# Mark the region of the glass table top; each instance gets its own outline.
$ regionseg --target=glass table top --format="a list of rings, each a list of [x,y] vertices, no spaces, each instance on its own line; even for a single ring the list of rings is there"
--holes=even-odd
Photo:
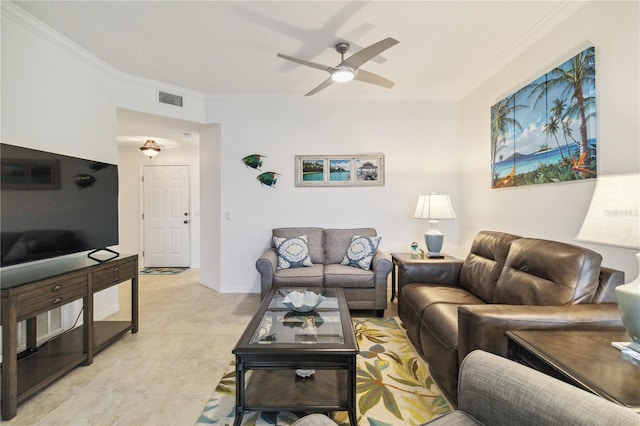
[[[293,343],[302,344],[344,343],[343,331],[339,311],[313,311],[305,313],[301,313],[290,311],[277,311],[267,310],[249,342],[251,344],[289,344]]]
[[[288,293],[294,291],[303,292],[307,290],[322,294],[324,298],[320,304],[315,309],[338,309],[338,300],[335,289],[329,288],[312,288],[290,287],[292,288],[283,287],[277,291],[267,309],[288,309],[283,303],[284,299]]]
[[[344,338],[336,290],[329,288],[308,288],[293,287],[279,289],[274,296],[248,344],[303,344],[344,343]],[[285,297],[292,291],[304,291],[306,290],[313,291],[320,294],[324,297],[320,304],[313,310],[309,312],[294,312],[283,304]]]

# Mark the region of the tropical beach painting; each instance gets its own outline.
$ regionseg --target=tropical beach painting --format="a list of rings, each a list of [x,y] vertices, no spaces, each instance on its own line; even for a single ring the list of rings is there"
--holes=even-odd
[[[295,156],[296,178],[296,186],[375,186],[384,185],[384,155],[379,153],[359,155],[330,155],[326,156],[314,155],[301,155]]]
[[[349,159],[329,159],[329,180],[336,182],[346,182],[350,181],[352,173],[352,161]]]
[[[595,178],[597,174],[595,69],[595,47],[589,47],[514,93],[508,96],[491,107],[491,156],[492,188],[498,188],[552,183]]]
[[[320,159],[306,159],[302,161],[302,180],[314,182],[315,181],[324,181],[324,160]]]

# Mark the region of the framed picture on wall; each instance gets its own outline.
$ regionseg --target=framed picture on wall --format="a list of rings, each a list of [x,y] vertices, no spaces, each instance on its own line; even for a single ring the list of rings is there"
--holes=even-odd
[[[492,188],[500,188],[552,183],[597,178],[596,103],[596,82],[595,47],[589,47],[498,102],[491,107],[491,154]]]
[[[296,177],[295,186],[313,186],[317,187],[336,186],[384,186],[384,155],[380,153],[372,153],[370,154],[348,155],[295,155],[295,171]]]

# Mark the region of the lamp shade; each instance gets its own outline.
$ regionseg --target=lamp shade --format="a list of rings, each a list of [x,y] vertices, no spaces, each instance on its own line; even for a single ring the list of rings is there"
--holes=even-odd
[[[443,195],[432,194],[428,195],[420,195],[417,204],[413,218],[430,219],[438,220],[443,219],[455,219],[456,216],[452,207],[449,195]]]
[[[602,176],[598,177],[590,205],[582,226],[576,239],[582,241],[635,249],[640,248],[640,174],[625,174]],[[633,340],[628,348],[640,354],[640,276],[633,281],[615,288],[617,302],[623,324],[626,330]],[[640,252],[636,257],[640,269]]]
[[[623,174],[615,175],[598,176],[596,185],[589,208],[576,240],[588,242],[635,249],[640,249],[640,174]]]

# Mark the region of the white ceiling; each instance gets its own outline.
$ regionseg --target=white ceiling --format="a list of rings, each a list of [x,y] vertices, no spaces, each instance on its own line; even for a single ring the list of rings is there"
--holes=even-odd
[[[334,49],[336,42],[344,40],[352,44],[351,53],[387,37],[395,38],[401,42],[361,68],[379,74],[397,83],[391,90],[360,82],[332,86],[323,93],[415,93],[459,95],[479,83],[558,23],[558,18],[572,12],[582,2],[568,1],[359,1],[350,2],[316,1],[111,1],[18,1],[14,3],[110,65],[122,72],[206,93],[283,94],[301,96],[329,77],[324,71],[289,63],[275,55],[280,53],[332,66],[338,64],[340,57]]]
[[[313,96],[320,97],[332,94],[420,94],[458,98],[481,83],[580,7],[583,1],[274,1],[110,1],[13,1],[16,5],[121,72],[208,94],[242,94],[303,95],[326,79],[329,75],[321,70],[301,66],[276,57],[277,53],[331,66],[338,65],[340,58],[334,47],[339,40],[351,43],[351,53],[387,37],[394,37],[400,43],[364,65],[363,69],[382,75],[396,83],[392,90],[356,81],[344,84],[335,84]],[[118,111],[118,140],[122,143],[133,142],[141,144],[147,137],[162,139],[168,148],[174,143],[198,143],[196,138],[182,134],[192,132],[197,135],[198,127],[178,120],[163,119],[130,111]]]

